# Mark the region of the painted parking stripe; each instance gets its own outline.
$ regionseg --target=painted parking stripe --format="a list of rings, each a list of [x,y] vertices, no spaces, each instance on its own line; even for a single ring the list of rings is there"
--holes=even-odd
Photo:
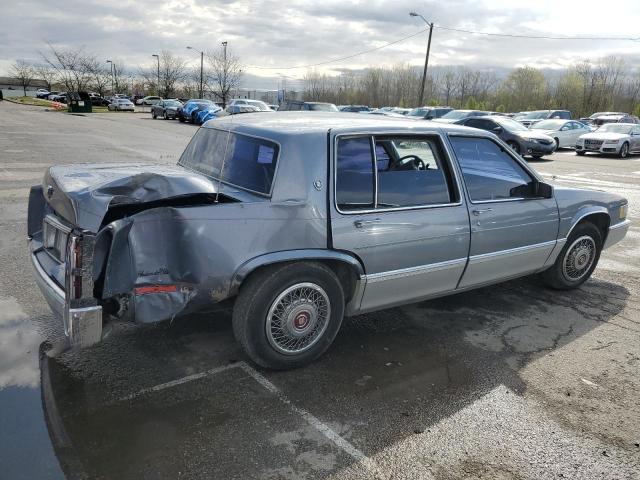
[[[171,388],[236,368],[241,369],[269,392],[275,396],[284,404],[300,416],[312,427],[343,451],[361,464],[373,478],[377,478],[379,470],[374,462],[356,447],[312,414],[303,408],[296,405],[277,387],[265,377],[245,362],[238,362],[187,376],[140,390],[132,394],[119,398],[118,401],[128,401],[147,394]]]

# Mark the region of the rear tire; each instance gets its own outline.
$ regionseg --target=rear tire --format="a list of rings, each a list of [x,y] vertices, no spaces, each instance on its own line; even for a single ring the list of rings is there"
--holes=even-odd
[[[308,262],[297,262],[266,268],[253,274],[242,286],[234,306],[232,323],[234,335],[252,361],[263,367],[273,369],[292,369],[308,364],[324,353],[334,340],[340,328],[344,312],[345,298],[340,282],[334,272],[323,264]]]
[[[152,118],[155,119],[157,118],[157,113],[156,115],[155,111],[152,111]]]
[[[599,229],[593,224],[589,222],[583,222],[575,227],[557,258],[553,266],[540,274],[544,282],[553,289],[566,290],[577,288],[590,277],[597,265],[602,249],[602,235]]]
[[[584,156],[586,152],[585,151],[581,151],[577,150],[576,153],[576,155],[580,156]]]

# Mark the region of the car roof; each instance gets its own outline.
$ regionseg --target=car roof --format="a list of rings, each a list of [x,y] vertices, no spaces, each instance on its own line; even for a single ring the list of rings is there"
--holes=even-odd
[[[478,130],[470,127],[426,121],[417,122],[404,116],[394,117],[382,115],[364,115],[357,113],[331,112],[299,112],[279,111],[265,117],[263,112],[246,114],[239,117],[233,116],[219,118],[206,123],[202,128],[228,128],[240,132],[268,136],[272,134],[280,136],[314,133],[319,133],[326,135],[329,130],[337,133],[352,132],[356,133],[401,131],[411,133],[442,131],[478,134]]]

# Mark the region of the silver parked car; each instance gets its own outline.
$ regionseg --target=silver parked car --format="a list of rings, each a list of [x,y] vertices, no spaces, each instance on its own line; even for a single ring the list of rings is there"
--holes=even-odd
[[[620,158],[625,158],[632,153],[640,153],[640,125],[636,124],[612,123],[603,125],[595,131],[580,136],[576,143],[575,148],[577,155],[583,155],[588,152],[619,155]]]
[[[584,123],[573,120],[550,119],[543,120],[531,126],[531,130],[546,134],[552,138],[556,144],[556,148],[574,147],[579,137],[587,133],[591,132],[591,128]]]
[[[233,330],[250,359],[265,367],[282,369],[305,365],[327,350],[338,333],[343,317],[451,294],[537,273],[554,289],[572,289],[586,281],[596,267],[602,250],[621,240],[628,230],[627,200],[616,194],[549,185],[493,133],[466,127],[370,115],[334,113],[272,115],[259,113],[220,118],[198,129],[175,166],[134,164],[50,166],[42,184],[31,188],[28,215],[29,248],[37,282],[53,310],[60,314],[71,345],[83,346],[98,342],[113,321],[143,324],[182,319],[190,313],[217,306],[233,306]]]
[[[130,100],[121,98],[114,98],[111,102],[107,107],[109,111],[135,111],[135,106]]]

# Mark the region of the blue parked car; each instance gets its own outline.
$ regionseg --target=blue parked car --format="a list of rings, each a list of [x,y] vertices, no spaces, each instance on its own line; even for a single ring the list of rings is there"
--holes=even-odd
[[[211,119],[226,115],[228,114],[220,107],[214,104],[205,108],[195,111],[195,123],[200,125]]]
[[[191,99],[186,102],[182,108],[178,110],[177,117],[180,122],[184,122],[187,121],[193,123],[197,123],[197,115],[198,111],[207,109],[212,108],[220,108],[213,101],[205,99]]]

